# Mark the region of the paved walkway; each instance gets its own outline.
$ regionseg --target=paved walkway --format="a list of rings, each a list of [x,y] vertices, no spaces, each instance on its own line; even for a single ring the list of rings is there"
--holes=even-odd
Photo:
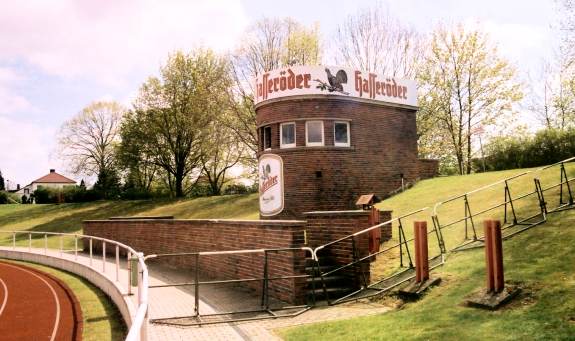
[[[281,340],[274,332],[274,329],[297,325],[377,314],[387,312],[391,308],[378,304],[358,303],[328,307],[315,308],[297,316],[237,323],[230,323],[199,326],[181,326],[150,323],[148,331],[150,341],[183,340]],[[164,288],[150,288],[149,293],[149,319],[168,318],[193,315],[194,300],[193,287],[166,287]],[[210,288],[201,288],[200,313],[207,314],[238,309],[252,309],[258,306],[260,298],[245,291],[218,286]],[[110,280],[115,281],[118,276],[120,286],[126,289],[128,275],[126,258],[121,256],[120,267],[116,272],[115,256],[107,256],[106,263],[102,262],[102,257],[94,255],[92,261],[87,254],[78,253],[78,262],[104,273]],[[191,274],[148,262],[150,286],[180,282],[193,282]],[[48,255],[74,260],[74,252],[65,252],[60,255],[60,251],[48,250]],[[133,287],[131,299],[137,307],[137,288]],[[33,253],[44,254],[44,250],[32,248]],[[29,252],[27,247],[17,247],[16,250]],[[12,247],[0,247],[0,249],[12,250]]]

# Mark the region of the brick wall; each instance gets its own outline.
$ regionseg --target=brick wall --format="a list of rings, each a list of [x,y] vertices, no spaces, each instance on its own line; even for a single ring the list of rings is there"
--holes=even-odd
[[[115,240],[126,244],[147,255],[153,254],[209,251],[220,251],[267,248],[289,248],[302,246],[304,241],[303,231],[305,227],[305,221],[243,221],[221,220],[172,220],[132,219],[126,220],[117,219],[111,220],[84,221],[84,234]],[[263,277],[264,261],[263,253],[251,254],[216,256],[201,256],[200,261],[200,270],[204,276],[213,279],[235,279]],[[285,251],[268,253],[269,276],[305,275],[305,253],[301,251]],[[270,296],[294,304],[299,304],[303,302],[305,283],[305,279],[286,279],[270,281]],[[154,260],[193,272],[195,259],[192,255]],[[262,282],[246,282],[260,295]],[[94,250],[101,250],[101,246],[95,243],[93,246]]]
[[[326,211],[355,209],[354,203],[361,194],[374,193],[381,198],[387,197],[389,193],[401,187],[401,173],[407,182],[414,182],[419,176],[419,169],[417,159],[417,139],[415,118],[416,110],[341,99],[313,98],[315,99],[296,99],[272,102],[260,106],[256,109],[258,127],[270,125],[272,129],[272,148],[268,152],[260,149],[259,156],[263,153],[272,153],[282,156],[284,163],[284,177],[285,207],[283,213],[265,219],[302,219],[302,213],[317,210]],[[324,135],[325,147],[305,147],[305,120],[319,119],[324,121]],[[296,148],[279,149],[279,123],[296,121]],[[333,124],[336,119],[349,121],[351,147],[335,147],[333,141]]]
[[[418,170],[419,176],[419,178],[423,180],[424,179],[432,178],[438,175],[439,173],[439,160],[435,159],[419,159],[418,162],[419,172]]]

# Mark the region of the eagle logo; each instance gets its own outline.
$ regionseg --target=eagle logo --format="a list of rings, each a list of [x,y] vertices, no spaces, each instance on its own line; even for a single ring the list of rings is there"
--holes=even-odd
[[[326,90],[329,92],[338,92],[347,95],[350,93],[343,91],[343,84],[347,84],[347,75],[345,71],[341,70],[337,71],[335,77],[328,68],[324,68],[326,73],[328,82],[324,82],[318,79],[314,80],[318,82],[317,88],[323,91]]]

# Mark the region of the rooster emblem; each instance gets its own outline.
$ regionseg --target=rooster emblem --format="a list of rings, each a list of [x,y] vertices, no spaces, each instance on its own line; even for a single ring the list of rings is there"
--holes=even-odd
[[[320,83],[317,88],[322,90],[326,90],[330,92],[339,92],[343,94],[348,95],[349,93],[343,91],[343,84],[347,84],[347,75],[345,71],[341,70],[337,71],[335,77],[328,68],[325,68],[326,73],[328,82],[324,82],[318,79],[314,80]]]
[[[260,177],[263,181],[267,180],[269,177],[270,172],[271,174],[271,168],[269,164],[262,166],[262,175]]]

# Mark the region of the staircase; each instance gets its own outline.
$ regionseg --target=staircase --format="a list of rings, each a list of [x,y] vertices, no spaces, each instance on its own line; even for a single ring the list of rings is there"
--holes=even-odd
[[[344,270],[336,272],[327,276],[320,277],[320,272],[324,274],[329,272],[339,267],[339,265],[333,263],[328,256],[319,259],[320,266],[318,270],[316,262],[309,258],[306,259],[306,274],[311,276],[307,278],[306,293],[306,303],[311,306],[316,306],[327,305],[332,301],[349,294],[356,290],[356,285],[353,276],[346,275]]]

